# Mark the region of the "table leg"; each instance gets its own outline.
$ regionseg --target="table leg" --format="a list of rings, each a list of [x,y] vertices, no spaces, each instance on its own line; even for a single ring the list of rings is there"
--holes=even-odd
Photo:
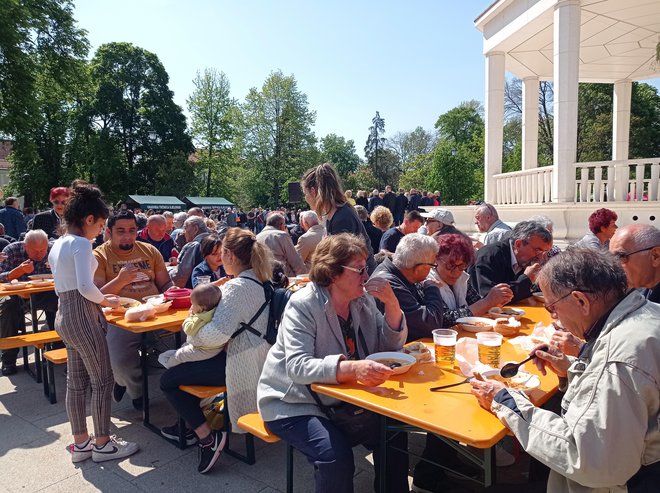
[[[142,394],[143,404],[143,422],[144,426],[159,434],[161,433],[150,423],[149,391],[148,372],[147,343],[146,345],[146,333],[142,333],[141,337],[140,356],[142,375],[142,386],[143,390]]]
[[[35,364],[36,382],[41,384],[42,380],[42,369],[41,350],[35,346],[34,348]],[[31,318],[32,328],[32,332],[34,333],[38,332],[38,317],[34,302],[33,301],[33,294],[30,294],[30,300],[29,298]]]
[[[380,493],[387,493],[387,449],[388,445],[387,438],[388,428],[387,421],[387,417],[383,415],[379,415],[380,431],[379,429],[380,438],[379,436],[380,452],[381,456],[380,460],[381,466],[378,472],[379,476],[379,487]]]
[[[494,485],[496,482],[496,447],[494,446],[484,450],[484,486],[487,487]]]

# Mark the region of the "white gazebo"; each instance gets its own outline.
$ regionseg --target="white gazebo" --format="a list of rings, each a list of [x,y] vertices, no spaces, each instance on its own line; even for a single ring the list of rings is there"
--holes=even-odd
[[[656,46],[660,40],[660,0],[497,0],[475,20],[475,26],[482,32],[486,72],[485,97],[485,197],[487,201],[510,210],[513,220],[521,220],[533,213],[548,213],[560,222],[555,227],[555,234],[565,238],[581,236],[588,213],[604,205],[628,213],[619,214],[623,224],[638,220],[655,221],[660,211],[660,157],[630,160],[628,156],[632,81],[660,77],[660,65],[656,60]],[[576,163],[578,112],[578,82],[612,83],[614,87],[613,136],[612,161]],[[502,174],[505,75],[507,71],[523,80],[523,146],[522,171]],[[554,81],[554,149],[552,166],[537,167],[538,138],[539,84],[541,80]],[[570,210],[581,213],[572,219],[566,215]]]

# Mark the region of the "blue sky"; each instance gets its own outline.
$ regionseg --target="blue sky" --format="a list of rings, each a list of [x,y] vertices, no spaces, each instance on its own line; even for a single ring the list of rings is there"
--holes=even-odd
[[[285,75],[294,74],[299,89],[308,96],[309,108],[317,112],[315,134],[320,138],[332,132],[353,140],[361,157],[371,121],[377,109],[386,122],[386,137],[400,131],[409,131],[418,126],[431,129],[440,115],[463,101],[484,98],[484,63],[481,33],[474,28],[473,21],[493,0],[411,0],[407,1],[339,0],[185,0],[75,0],[75,16],[80,26],[87,30],[93,51],[103,43],[125,40],[157,54],[170,76],[170,88],[175,92],[175,101],[185,109],[196,72],[210,66],[225,72],[231,84],[232,96],[242,102],[250,87],[260,87],[271,72],[280,68]]]

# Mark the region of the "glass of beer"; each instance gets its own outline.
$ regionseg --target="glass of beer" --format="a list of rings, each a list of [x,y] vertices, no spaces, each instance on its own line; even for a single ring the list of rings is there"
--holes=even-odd
[[[457,331],[449,329],[437,329],[432,331],[434,344],[435,356],[435,361],[437,366],[449,369],[453,368],[455,359],[455,350],[457,338]]]
[[[500,355],[503,336],[501,334],[494,332],[479,332],[476,334],[478,345],[478,358],[481,363],[488,365],[494,368],[499,368],[500,360]]]

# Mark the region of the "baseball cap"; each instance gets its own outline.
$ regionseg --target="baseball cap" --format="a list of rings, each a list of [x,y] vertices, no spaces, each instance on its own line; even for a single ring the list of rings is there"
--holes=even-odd
[[[438,221],[446,225],[454,224],[454,218],[452,212],[446,209],[436,208],[429,212],[425,212],[421,213],[422,217],[433,219]]]

